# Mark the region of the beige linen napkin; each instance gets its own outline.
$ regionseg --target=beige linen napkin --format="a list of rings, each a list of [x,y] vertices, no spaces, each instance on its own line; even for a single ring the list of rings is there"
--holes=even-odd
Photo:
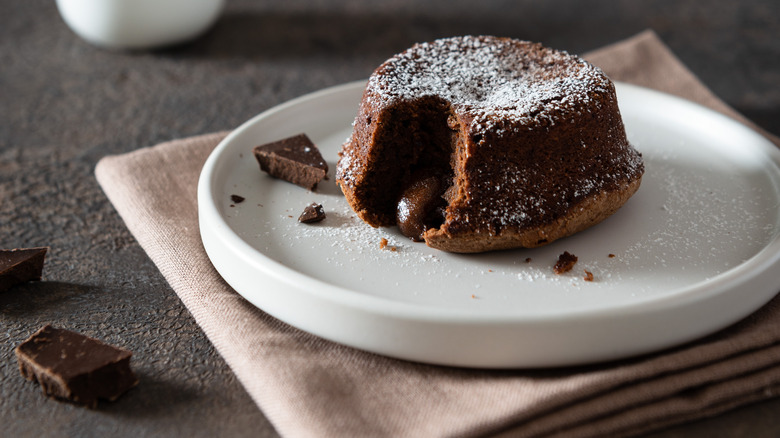
[[[604,364],[560,369],[488,371],[432,366],[387,358],[328,342],[281,323],[245,301],[223,281],[208,260],[199,237],[196,198],[196,185],[201,167],[224,133],[219,133],[174,141],[101,160],[96,169],[98,181],[132,232],[261,409],[283,436],[391,437],[470,436],[505,432],[514,436],[626,436],[717,413],[736,406],[775,395],[780,389],[780,298],[775,300],[741,323],[698,342],[653,355]],[[653,32],[647,32],[592,53],[586,57],[616,79],[684,96],[741,120],[740,116],[709,92],[674,56]]]

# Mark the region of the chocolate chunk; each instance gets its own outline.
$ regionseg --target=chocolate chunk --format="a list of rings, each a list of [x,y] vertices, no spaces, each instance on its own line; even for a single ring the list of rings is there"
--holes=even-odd
[[[47,396],[67,400],[93,408],[97,406],[98,399],[114,400],[129,389],[137,384],[138,380],[130,368],[129,363],[132,353],[127,350],[115,347],[75,332],[46,325],[15,349],[21,373],[26,379],[38,382]]]
[[[263,145],[255,147],[253,151],[261,169],[273,176],[311,190],[315,189],[319,181],[326,177],[328,169],[327,164],[317,148],[304,133],[299,135]]]
[[[562,274],[571,270],[578,260],[576,256],[571,254],[567,251],[564,251],[559,257],[553,269],[556,274]]]
[[[18,284],[30,281],[37,281],[41,279],[45,256],[48,248],[44,247],[35,248],[4,250],[0,250],[0,292],[3,292]]]
[[[312,203],[310,205],[306,206],[304,210],[300,216],[299,215],[298,221],[304,223],[312,223],[322,221],[326,216],[322,204]]]
[[[234,194],[230,196],[232,202],[236,204],[243,202],[245,199],[245,198],[239,195],[236,195]]]

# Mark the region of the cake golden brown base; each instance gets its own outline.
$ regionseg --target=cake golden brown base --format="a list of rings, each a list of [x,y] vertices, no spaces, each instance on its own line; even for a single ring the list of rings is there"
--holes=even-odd
[[[424,239],[429,246],[445,251],[460,253],[473,253],[516,248],[533,248],[543,246],[561,238],[575,234],[597,224],[613,214],[637,191],[641,183],[641,178],[629,183],[626,187],[613,191],[606,191],[587,198],[574,207],[565,215],[550,223],[534,227],[518,230],[509,229],[497,235],[488,235],[478,232],[468,234],[464,233],[454,238],[446,232],[446,228],[432,229],[425,232]]]

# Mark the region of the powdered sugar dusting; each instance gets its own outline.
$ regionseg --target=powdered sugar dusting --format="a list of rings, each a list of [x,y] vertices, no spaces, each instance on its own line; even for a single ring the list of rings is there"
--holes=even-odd
[[[415,99],[426,96],[436,96],[473,115],[472,129],[483,130],[491,128],[494,120],[545,119],[554,124],[554,120],[548,113],[554,109],[582,107],[582,103],[590,100],[590,93],[608,92],[610,84],[603,72],[585,61],[566,52],[549,49],[534,43],[503,38],[464,36],[418,44],[386,61],[369,80],[368,89],[377,92],[369,98],[385,102]]]

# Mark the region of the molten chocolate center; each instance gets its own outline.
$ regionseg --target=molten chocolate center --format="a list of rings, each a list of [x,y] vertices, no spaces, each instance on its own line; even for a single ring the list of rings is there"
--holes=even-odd
[[[444,221],[444,216],[447,203],[442,196],[447,188],[447,183],[441,174],[430,169],[421,169],[414,173],[402,192],[397,203],[396,214],[396,221],[401,233],[415,241],[422,241],[426,230],[439,227]]]

